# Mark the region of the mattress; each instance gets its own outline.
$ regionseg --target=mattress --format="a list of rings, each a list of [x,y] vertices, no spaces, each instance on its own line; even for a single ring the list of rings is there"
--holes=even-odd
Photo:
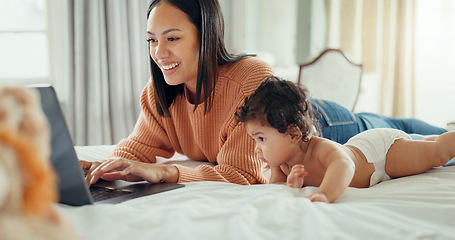
[[[329,204],[309,201],[306,196],[316,191],[316,187],[307,187],[300,189],[293,189],[282,185],[266,184],[245,186],[230,183],[214,182],[197,182],[185,183],[185,187],[166,192],[139,198],[118,204],[92,205],[77,207],[58,205],[58,209],[70,222],[81,239],[167,239],[329,239],[455,239],[455,166],[434,168],[422,174],[385,181],[367,189],[348,188],[335,203]],[[80,159],[91,160],[104,159],[114,146],[93,146],[89,147],[75,147]],[[159,159],[159,163],[178,164],[194,167],[201,163],[187,159],[183,156],[177,155],[170,159]]]

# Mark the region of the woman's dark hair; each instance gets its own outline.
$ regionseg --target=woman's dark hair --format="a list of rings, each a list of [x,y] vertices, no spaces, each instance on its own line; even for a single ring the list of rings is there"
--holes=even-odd
[[[303,135],[302,141],[308,141],[310,135],[316,135],[318,131],[318,122],[313,114],[312,105],[310,101],[309,91],[304,87],[299,87],[292,82],[281,79],[275,76],[268,76],[260,86],[256,89],[254,93],[245,99],[244,106],[239,107],[236,113],[236,118],[238,122],[246,123],[250,121],[258,121],[263,125],[268,124],[275,128],[281,133],[285,133],[289,126],[298,126]]]
[[[178,8],[186,14],[191,22],[195,25],[199,33],[200,45],[196,92],[196,99],[204,99],[204,111],[206,112],[211,109],[213,93],[218,75],[218,66],[244,58],[247,54],[233,55],[227,52],[224,42],[224,21],[218,0],[153,0],[149,6],[147,14],[147,20],[154,7],[161,2],[170,4]],[[164,77],[160,69],[150,56],[150,65],[153,82],[155,90],[156,106],[158,112],[160,116],[170,117],[169,107],[173,102],[176,97],[184,92],[184,84],[173,86],[169,85],[165,82]],[[195,103],[195,110],[201,101]]]

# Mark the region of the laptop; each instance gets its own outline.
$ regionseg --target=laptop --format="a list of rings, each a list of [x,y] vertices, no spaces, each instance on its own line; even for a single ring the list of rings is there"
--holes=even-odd
[[[89,188],[85,180],[85,174],[81,167],[77,156],[55,91],[52,86],[32,86],[39,92],[41,100],[41,105],[50,125],[51,131],[51,149],[52,147],[51,160],[52,164],[58,176],[58,180],[59,202],[66,205],[79,206],[90,204],[107,203],[118,203],[135,198],[183,187],[183,184],[171,183],[157,183],[153,184],[145,181],[139,182],[129,182],[120,180],[114,181],[108,181],[100,180]]]

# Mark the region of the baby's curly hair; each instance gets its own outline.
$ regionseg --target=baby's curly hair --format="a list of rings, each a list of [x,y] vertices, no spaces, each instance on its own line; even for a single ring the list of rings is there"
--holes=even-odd
[[[240,123],[246,123],[250,121],[258,121],[262,124],[268,124],[275,128],[281,133],[285,133],[291,125],[298,126],[303,135],[302,140],[307,142],[312,135],[317,135],[318,131],[318,126],[317,121],[313,113],[309,92],[305,87],[299,87],[291,82],[272,75],[266,77],[261,85],[256,89],[254,93],[245,99],[244,105],[238,108],[236,114],[236,120]]]

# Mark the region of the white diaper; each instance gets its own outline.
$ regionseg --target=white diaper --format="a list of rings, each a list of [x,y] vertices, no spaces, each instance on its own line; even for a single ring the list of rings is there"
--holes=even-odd
[[[371,176],[370,181],[370,187],[382,181],[385,181],[391,179],[389,175],[386,174],[385,169],[385,165],[386,155],[391,145],[398,139],[412,139],[409,135],[404,132],[400,130],[388,128],[379,128],[367,130],[356,135],[350,139],[348,141],[345,145],[353,146],[359,149],[363,153],[367,160],[369,162],[374,164],[375,170]]]

